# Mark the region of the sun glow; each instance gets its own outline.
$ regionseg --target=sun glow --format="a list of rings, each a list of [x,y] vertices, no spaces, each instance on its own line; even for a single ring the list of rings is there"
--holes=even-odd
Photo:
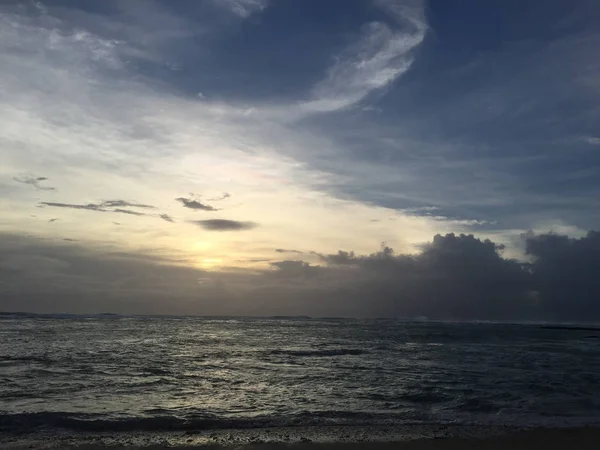
[[[219,258],[204,258],[201,263],[202,267],[206,269],[214,268],[220,266],[223,262],[223,260]]]

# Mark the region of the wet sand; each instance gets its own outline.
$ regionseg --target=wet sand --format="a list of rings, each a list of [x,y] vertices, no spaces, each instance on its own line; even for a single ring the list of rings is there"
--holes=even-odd
[[[196,438],[190,435],[180,435],[162,439],[156,436],[145,441],[143,436],[138,436],[139,440],[130,440],[110,439],[106,436],[91,438],[74,437],[42,440],[16,439],[11,442],[3,441],[0,447],[9,450],[75,448],[86,450],[119,449],[144,449],[149,450],[184,449],[225,450],[234,448],[238,450],[472,450],[527,450],[532,449],[555,450],[596,450],[600,448],[600,427],[587,427],[581,428],[535,429],[518,431],[505,429],[471,433],[458,432],[454,430],[449,433],[416,434],[406,435],[397,441],[389,442],[379,440],[383,436],[373,435],[373,442],[366,429],[361,442],[352,441],[340,442],[314,442],[305,437],[290,442],[237,439],[236,431],[230,430],[228,435],[233,437],[231,441],[218,443]]]

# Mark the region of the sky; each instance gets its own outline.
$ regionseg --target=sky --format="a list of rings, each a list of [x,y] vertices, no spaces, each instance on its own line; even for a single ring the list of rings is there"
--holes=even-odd
[[[595,233],[600,217],[600,62],[600,5],[593,0],[429,0],[143,0],[7,0],[0,7],[0,311],[256,315],[284,314],[503,320],[600,320],[600,237]]]

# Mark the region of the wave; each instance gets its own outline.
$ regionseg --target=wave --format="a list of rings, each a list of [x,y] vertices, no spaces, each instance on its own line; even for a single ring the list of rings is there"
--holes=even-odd
[[[17,435],[34,434],[48,432],[66,432],[96,433],[107,432],[122,433],[145,432],[197,432],[215,430],[247,430],[272,428],[327,427],[391,427],[413,425],[455,425],[546,426],[559,427],[598,424],[598,417],[584,417],[562,418],[519,415],[501,416],[494,414],[470,414],[466,415],[454,413],[434,415],[427,412],[407,411],[387,413],[336,411],[304,411],[287,415],[270,415],[242,418],[229,418],[200,413],[194,413],[183,416],[169,415],[167,411],[161,410],[159,415],[154,416],[113,418],[99,414],[81,414],[65,412],[51,412],[0,414],[0,433]]]
[[[408,422],[405,415],[382,414],[380,415],[368,413],[340,411],[327,411],[305,412],[280,416],[267,415],[249,418],[238,418],[232,419],[205,414],[190,414],[183,417],[165,414],[157,416],[114,418],[97,414],[80,414],[64,412],[51,412],[0,414],[0,433],[24,434],[50,430],[80,431],[85,432],[123,432],[146,431],[194,431],[228,429],[254,429],[280,427],[313,427],[335,425],[359,426],[404,424]],[[418,418],[412,417],[413,423],[422,422]]]
[[[361,355],[369,353],[365,350],[355,349],[328,349],[326,350],[273,350],[268,353],[274,355],[283,355],[299,357],[328,357],[333,356],[356,355]]]
[[[53,359],[41,356],[22,356],[4,355],[0,355],[0,364],[23,363],[34,363],[50,365],[48,364],[54,364],[56,361]]]

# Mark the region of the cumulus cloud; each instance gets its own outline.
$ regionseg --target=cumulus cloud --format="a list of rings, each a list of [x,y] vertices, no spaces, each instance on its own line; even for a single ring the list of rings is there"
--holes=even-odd
[[[276,279],[283,278],[285,283],[305,283],[320,275],[319,266],[314,266],[307,262],[296,260],[285,260],[281,261],[269,263],[272,267],[277,269],[274,275],[275,275]]]
[[[219,210],[209,205],[204,204],[196,200],[189,198],[185,198],[181,197],[174,200],[178,201],[186,208],[194,210],[211,211],[217,211]]]
[[[209,220],[202,220],[192,221],[190,222],[201,227],[207,230],[216,231],[235,231],[248,230],[257,227],[257,223],[246,221],[239,221],[223,219],[213,219]]]
[[[557,234],[548,234],[536,235],[530,232],[526,237],[526,252],[533,258],[532,267],[533,287],[542,305],[553,319],[558,320],[568,317],[574,317],[579,320],[591,319],[595,315],[600,314],[600,231],[590,231],[586,236],[577,239]]]

